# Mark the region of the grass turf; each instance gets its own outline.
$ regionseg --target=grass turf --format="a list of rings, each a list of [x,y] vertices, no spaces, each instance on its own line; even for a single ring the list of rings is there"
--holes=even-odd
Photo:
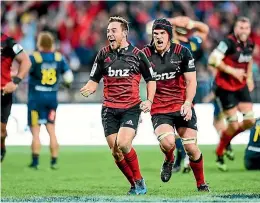
[[[173,202],[180,201],[218,202],[225,201],[243,202],[247,201],[260,201],[260,171],[245,171],[243,164],[243,159],[245,146],[241,145],[233,145],[236,157],[234,161],[226,161],[229,168],[229,172],[222,172],[217,169],[215,163],[215,146],[199,146],[204,156],[205,173],[206,179],[210,186],[211,193],[197,193],[195,182],[192,172],[188,174],[175,173],[168,183],[161,182],[159,174],[163,158],[158,146],[136,146],[142,173],[148,188],[148,192],[146,196],[130,197],[125,195],[129,188],[128,183],[114,163],[111,153],[107,146],[81,146],[61,147],[59,159],[59,169],[54,171],[49,168],[50,158],[49,152],[47,147],[43,147],[40,157],[40,166],[39,170],[29,169],[27,166],[31,160],[30,147],[8,147],[6,156],[1,168],[2,189],[1,190],[1,201],[56,201],[60,202],[79,201],[100,201],[113,202],[118,201],[125,202],[144,201],[148,202],[155,201]]]

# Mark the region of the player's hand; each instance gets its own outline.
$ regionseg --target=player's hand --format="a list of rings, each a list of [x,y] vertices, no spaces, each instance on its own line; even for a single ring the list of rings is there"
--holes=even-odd
[[[234,77],[241,82],[243,81],[246,76],[247,78],[247,73],[246,75],[245,70],[241,69],[240,69],[233,71],[233,75],[232,73],[233,77]]]
[[[94,93],[93,89],[92,91],[91,88],[86,84],[85,86],[80,89],[80,93],[85,97],[87,97]]]
[[[191,103],[187,101],[185,101],[185,103],[181,106],[181,110],[180,112],[182,116],[183,116],[185,121],[187,121],[191,120],[192,116],[192,114]]]
[[[251,80],[248,80],[247,83],[249,91],[252,92],[254,89],[254,82],[251,78]]]
[[[2,90],[3,90],[3,94],[2,92],[3,95],[14,92],[17,88],[18,85],[14,83],[13,82],[12,80],[11,82],[9,82],[4,86]]]
[[[145,100],[147,101],[143,101],[140,105],[140,109],[145,113],[150,112],[152,103],[150,100]]]
[[[174,18],[175,20],[175,21],[174,25],[177,26],[187,28],[188,24],[189,24],[190,18],[186,16],[179,16]]]

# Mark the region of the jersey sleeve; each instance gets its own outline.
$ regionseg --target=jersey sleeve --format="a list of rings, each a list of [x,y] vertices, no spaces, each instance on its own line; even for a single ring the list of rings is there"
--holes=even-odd
[[[139,65],[140,71],[143,77],[146,82],[153,81],[155,80],[153,76],[153,70],[151,65],[148,59],[145,54],[141,51],[140,51],[138,55],[139,55],[140,61],[140,67]]]
[[[8,55],[13,58],[17,55],[23,51],[23,48],[20,44],[16,43],[14,39],[12,38],[8,38],[7,41]]]
[[[31,64],[30,73],[33,73],[34,72],[34,68],[36,63],[35,59],[33,55],[31,55],[29,56],[32,66]]]
[[[102,55],[102,51],[99,51],[99,52],[96,57],[93,65],[91,71],[90,76],[90,80],[94,81],[95,82],[99,83],[99,82],[101,79],[103,75],[102,74],[103,61],[102,60],[103,56]]]
[[[190,51],[185,47],[183,47],[182,50],[183,54],[182,67],[182,71],[183,73],[188,72],[192,72],[196,71],[196,69],[194,61],[195,61]]]
[[[195,52],[201,49],[202,43],[203,42],[201,38],[198,36],[194,36],[190,38],[190,43],[192,52]]]
[[[225,55],[229,54],[229,53],[233,52],[234,47],[232,45],[233,43],[230,39],[226,38],[221,41],[220,42],[217,47],[216,49]]]
[[[19,54],[23,51],[23,48],[20,44],[16,43],[14,39],[13,38],[9,38],[7,44],[7,45],[10,49],[10,53],[12,56],[13,57],[14,57]]]
[[[63,55],[61,61],[62,73],[64,73],[70,70],[69,64],[68,63],[64,56]]]

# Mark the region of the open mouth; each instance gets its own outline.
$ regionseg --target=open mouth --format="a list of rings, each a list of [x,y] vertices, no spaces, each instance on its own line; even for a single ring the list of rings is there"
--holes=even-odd
[[[159,40],[157,42],[159,45],[163,44],[163,41]]]
[[[117,40],[114,39],[109,39],[110,44],[111,44]]]

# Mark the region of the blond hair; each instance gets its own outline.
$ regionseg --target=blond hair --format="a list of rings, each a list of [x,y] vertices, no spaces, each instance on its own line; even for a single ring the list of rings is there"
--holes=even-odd
[[[53,51],[54,49],[54,37],[51,33],[47,31],[42,31],[44,32],[40,32],[37,39],[37,45],[38,49],[48,50],[49,51]]]

